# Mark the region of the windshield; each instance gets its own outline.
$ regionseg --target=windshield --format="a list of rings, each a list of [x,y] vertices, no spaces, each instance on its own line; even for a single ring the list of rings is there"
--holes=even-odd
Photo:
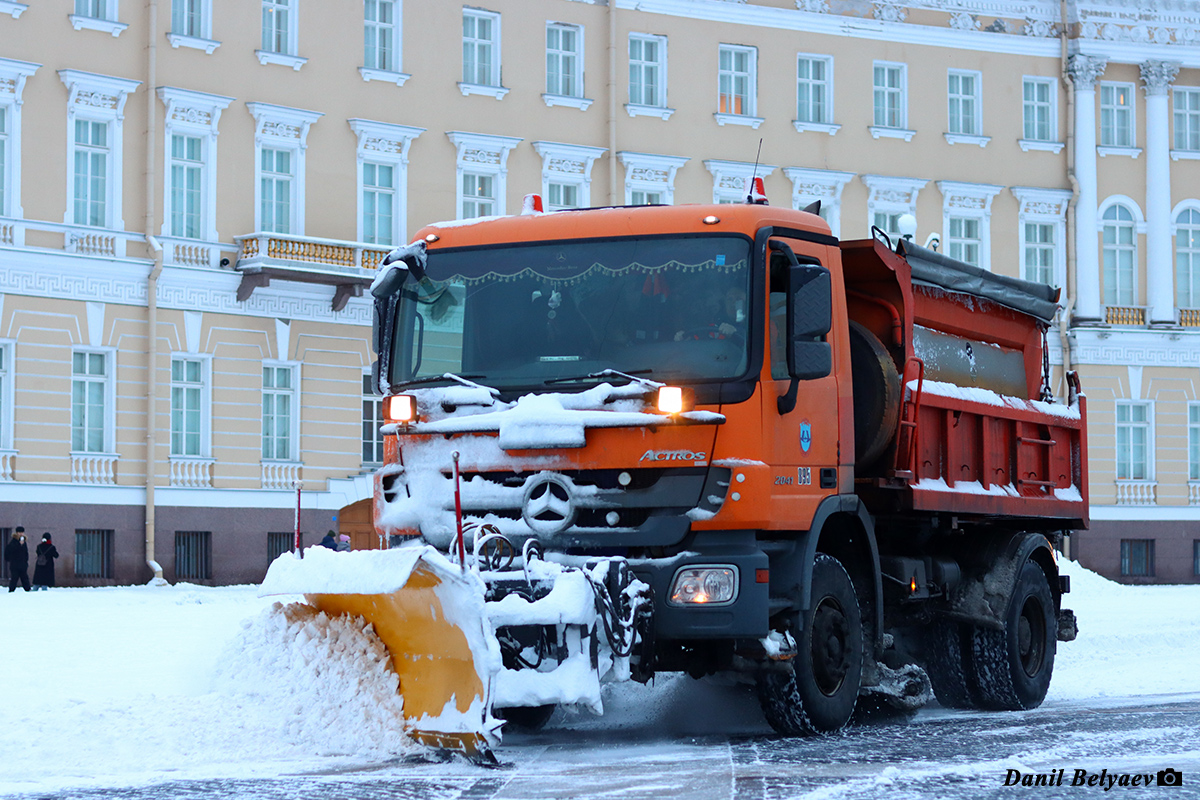
[[[740,377],[747,371],[751,240],[739,236],[693,236],[685,238],[631,238],[593,242],[574,241],[430,252],[426,270],[429,281],[406,284],[398,307],[389,378],[395,384],[452,372],[498,388],[589,382],[587,374],[609,369],[665,382],[718,381]]]

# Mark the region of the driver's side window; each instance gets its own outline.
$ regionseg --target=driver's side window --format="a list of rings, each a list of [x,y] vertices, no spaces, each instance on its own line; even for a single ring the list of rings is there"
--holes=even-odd
[[[787,309],[787,271],[788,261],[782,253],[771,252],[770,262],[769,319],[769,338],[771,373],[772,379],[781,380],[789,378],[786,353]]]

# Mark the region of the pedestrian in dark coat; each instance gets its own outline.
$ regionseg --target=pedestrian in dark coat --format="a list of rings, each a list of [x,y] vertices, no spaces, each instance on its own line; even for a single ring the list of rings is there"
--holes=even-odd
[[[329,530],[325,536],[321,541],[319,546],[325,547],[332,550],[336,550],[336,542],[333,530]]]
[[[4,550],[4,560],[8,562],[10,574],[9,593],[14,592],[19,580],[26,592],[31,591],[28,570],[29,555],[24,533],[24,527],[18,526],[13,533]]]
[[[58,558],[59,554],[52,541],[51,533],[45,532],[35,552],[36,558],[32,581],[33,590],[46,590],[50,587],[55,586],[55,572],[54,559]]]

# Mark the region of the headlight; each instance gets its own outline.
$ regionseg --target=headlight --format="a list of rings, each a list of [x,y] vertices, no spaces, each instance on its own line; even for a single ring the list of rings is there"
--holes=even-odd
[[[384,416],[387,421],[405,424],[416,421],[417,411],[415,398],[411,395],[397,395],[385,398],[383,405]]]
[[[737,567],[724,565],[713,567],[686,567],[677,572],[671,586],[669,604],[676,606],[699,605],[723,605],[731,603],[736,599],[738,590]]]
[[[654,403],[658,411],[667,414],[674,414],[693,410],[695,406],[695,394],[693,389],[674,386],[661,386],[658,390]]]

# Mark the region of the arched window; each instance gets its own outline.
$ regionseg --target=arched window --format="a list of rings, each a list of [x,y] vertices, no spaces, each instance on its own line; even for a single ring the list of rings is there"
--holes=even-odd
[[[1107,306],[1132,306],[1136,304],[1137,287],[1136,272],[1137,260],[1134,217],[1131,211],[1123,205],[1112,205],[1103,213],[1103,245],[1104,301]]]
[[[1193,209],[1184,209],[1176,219],[1176,255],[1177,303],[1180,308],[1200,308],[1200,211]]]

